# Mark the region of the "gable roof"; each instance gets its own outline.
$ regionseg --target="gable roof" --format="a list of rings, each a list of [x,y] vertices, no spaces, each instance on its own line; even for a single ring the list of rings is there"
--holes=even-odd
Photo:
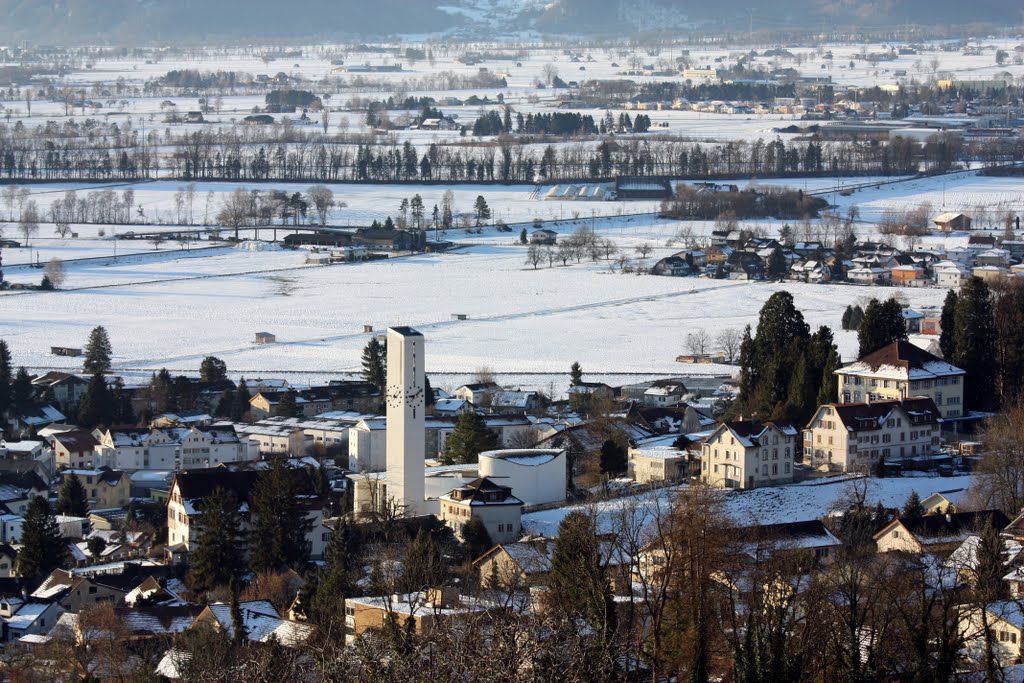
[[[964,371],[905,340],[899,340],[861,358],[856,362],[837,370],[837,374],[889,374],[899,378],[920,379],[928,379],[939,376],[964,375]]]
[[[953,542],[961,542],[984,527],[989,518],[997,528],[1004,528],[1009,524],[1006,516],[998,510],[986,510],[929,515],[912,518],[897,517],[872,537],[876,540],[898,524],[914,537],[922,545],[935,545]]]
[[[92,434],[85,430],[75,430],[56,434],[52,437],[54,444],[59,444],[68,451],[76,453],[79,452],[92,451],[98,442]]]
[[[848,431],[868,431],[882,428],[889,417],[896,409],[905,413],[911,425],[919,425],[936,424],[940,416],[940,412],[930,397],[914,397],[905,399],[893,399],[860,403],[839,403],[822,406],[812,419],[812,425],[824,408],[829,408],[834,412]]]
[[[511,487],[504,486],[497,484],[487,477],[480,477],[466,484],[456,488],[441,498],[451,501],[465,504],[481,506],[486,505],[523,505],[522,501],[513,495]]]
[[[761,446],[760,440],[769,430],[774,429],[788,436],[796,436],[797,430],[787,422],[764,422],[752,420],[736,420],[721,423],[718,428],[707,438],[711,439],[724,429],[731,432],[740,443],[746,448]]]

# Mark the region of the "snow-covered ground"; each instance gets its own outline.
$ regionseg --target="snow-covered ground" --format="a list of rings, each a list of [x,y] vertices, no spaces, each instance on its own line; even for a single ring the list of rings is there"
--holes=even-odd
[[[848,499],[852,484],[849,479],[838,477],[823,483],[819,480],[784,486],[763,488],[740,492],[723,492],[725,513],[738,524],[772,524],[817,519],[843,507],[842,502]],[[658,514],[667,512],[677,489],[670,488],[593,504],[566,507],[524,514],[522,521],[524,532],[555,536],[560,522],[571,511],[580,510],[597,515],[599,530],[608,532],[620,527],[620,521],[625,517],[647,524]],[[917,491],[922,499],[935,492],[968,488],[973,481],[969,475],[951,477],[914,476],[868,480],[867,503],[872,506],[879,502],[890,508],[903,506],[912,491]]]
[[[272,375],[276,371],[341,372],[358,370],[360,353],[368,338],[362,326],[413,325],[427,335],[427,369],[432,372],[471,373],[482,367],[509,373],[561,373],[576,360],[590,373],[683,373],[691,368],[674,362],[685,349],[686,334],[700,328],[712,334],[756,322],[757,311],[775,290],[791,290],[810,325],[831,325],[845,359],[855,355],[855,335],[838,330],[844,305],[892,292],[861,287],[796,284],[779,285],[613,273],[608,262],[532,267],[524,263],[525,247],[506,244],[479,244],[449,254],[416,256],[385,261],[318,267],[304,265],[304,252],[225,250],[205,258],[132,259],[111,265],[95,262],[68,265],[68,288],[97,288],[51,293],[8,293],[0,298],[0,325],[18,363],[33,367],[74,367],[76,360],[48,356],[50,345],[79,346],[94,325],[106,325],[113,343],[115,368],[195,371],[205,354],[220,356],[237,373]],[[943,290],[903,291],[910,305],[941,305]],[[276,333],[278,344],[258,346],[252,340],[259,330]],[[453,314],[467,314],[467,321],[452,320]]]

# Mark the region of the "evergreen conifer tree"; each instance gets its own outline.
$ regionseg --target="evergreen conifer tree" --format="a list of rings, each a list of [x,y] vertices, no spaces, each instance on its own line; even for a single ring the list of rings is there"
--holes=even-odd
[[[296,417],[299,412],[297,402],[297,394],[294,389],[287,389],[281,397],[276,409],[276,415],[283,417]]]
[[[901,517],[908,519],[916,519],[925,516],[925,510],[923,506],[919,495],[916,490],[912,490],[901,511]]]
[[[580,617],[590,626],[595,641],[592,679],[606,680],[613,665],[611,659],[616,623],[616,616],[605,565],[602,560],[594,519],[586,513],[575,511],[565,517],[560,524],[552,556],[547,599],[551,610],[568,618]]]
[[[67,557],[67,547],[61,535],[60,529],[45,497],[38,496],[31,499],[26,512],[21,537],[22,549],[18,552],[17,561],[18,574],[28,579],[37,581],[48,575],[54,570],[63,566]]]
[[[895,341],[907,339],[906,325],[902,313],[902,308],[896,299],[891,298],[884,302],[880,302],[876,299],[872,299],[865,310],[858,329],[859,356],[863,357]]]
[[[199,503],[200,513],[195,522],[197,529],[196,541],[190,555],[190,569],[192,573],[192,589],[198,592],[205,592],[226,585],[240,577],[245,569],[242,527],[238,503],[234,495],[218,487]]]
[[[244,415],[249,412],[250,396],[245,378],[243,376],[240,380],[235,391],[231,406],[231,420],[236,422],[242,420]]]
[[[89,506],[85,488],[77,474],[72,473],[62,479],[55,511],[59,514],[78,517],[87,517],[89,513]]]
[[[91,332],[84,351],[85,358],[83,367],[85,372],[89,374],[110,373],[112,348],[107,332],[103,326],[97,326]]]
[[[841,326],[843,330],[850,330],[853,313],[853,309],[852,305],[848,305],[844,311],[841,320]]]
[[[453,430],[445,445],[443,453],[443,460],[450,464],[467,464],[476,462],[480,453],[500,448],[500,438],[498,434],[487,427],[485,422],[481,416],[474,412],[470,412],[460,415]]]
[[[770,254],[768,264],[768,270],[770,277],[777,279],[784,277],[788,270],[788,264],[785,256],[780,247],[776,247]]]
[[[954,340],[956,321],[956,314],[959,298],[956,290],[951,289],[947,292],[941,312],[940,321],[941,332],[939,341],[940,351],[944,359],[951,362],[956,354]]]
[[[105,378],[102,374],[94,374],[90,380],[89,384],[79,404],[78,423],[84,427],[95,427],[101,425],[109,425],[113,422],[114,404],[110,390]]]
[[[383,393],[386,389],[387,365],[386,345],[379,337],[375,336],[368,341],[362,353],[362,375],[365,381],[373,385]]]
[[[0,339],[0,421],[3,416],[11,407],[13,389],[12,384],[13,375],[11,355],[7,344],[5,340]]]
[[[972,278],[961,287],[958,298],[954,322],[953,357],[947,360],[967,373],[964,382],[964,401],[966,410],[991,410],[996,403],[996,331],[990,292],[986,283],[978,278]]]
[[[32,408],[35,404],[35,393],[31,376],[25,367],[19,367],[12,385],[12,400],[13,406],[16,411],[26,411]]]
[[[308,562],[309,554],[307,535],[312,528],[312,522],[307,519],[307,511],[300,496],[298,478],[306,475],[304,471],[288,469],[277,460],[271,469],[261,473],[255,485],[251,498],[251,530],[252,566],[255,571],[271,570],[276,571],[286,567],[300,568]]]
[[[602,474],[613,475],[623,474],[628,468],[627,450],[613,439],[607,439],[602,445],[600,453],[600,469]]]
[[[579,362],[573,362],[570,369],[570,386],[579,386],[583,381],[583,371]]]
[[[491,549],[494,545],[488,531],[483,523],[479,518],[474,516],[469,519],[463,526],[462,531],[462,539],[466,549],[466,554],[469,559],[475,559],[480,557],[487,551]]]
[[[227,375],[227,370],[226,363],[217,357],[212,356],[208,356],[203,359],[200,368],[200,379],[204,382],[213,382],[225,379]]]

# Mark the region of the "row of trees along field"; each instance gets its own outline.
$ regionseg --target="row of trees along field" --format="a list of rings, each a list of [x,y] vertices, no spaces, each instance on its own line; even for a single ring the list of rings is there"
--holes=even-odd
[[[7,180],[66,180],[171,178],[216,180],[361,181],[478,181],[527,182],[573,178],[608,178],[618,175],[665,175],[702,176],[822,174],[871,175],[907,174],[925,170],[942,170],[969,160],[985,163],[1003,163],[1024,158],[1024,141],[966,143],[953,151],[948,145],[922,144],[907,139],[822,142],[766,140],[695,143],[668,136],[580,139],[569,135],[565,145],[538,147],[544,129],[555,126],[555,119],[540,118],[537,134],[512,135],[502,132],[495,141],[436,143],[420,150],[409,143],[399,144],[393,137],[375,142],[371,136],[342,133],[331,135],[285,126],[235,126],[184,132],[151,130],[144,135],[128,123],[101,123],[90,120],[69,129],[70,123],[33,127],[0,125],[0,174]]]

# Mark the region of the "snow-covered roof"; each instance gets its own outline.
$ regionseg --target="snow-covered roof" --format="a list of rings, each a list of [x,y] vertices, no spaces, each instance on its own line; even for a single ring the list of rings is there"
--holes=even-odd
[[[314,629],[310,625],[281,619],[273,605],[265,600],[241,602],[239,608],[243,618],[243,624],[248,639],[257,642],[265,642],[274,636],[281,645],[292,646],[300,644],[309,638]],[[230,605],[223,603],[216,603],[208,606],[208,608],[222,628],[230,632],[234,629]]]
[[[479,458],[499,459],[513,464],[532,467],[542,465],[552,461],[564,453],[562,449],[519,449],[515,450],[499,450],[483,452],[479,454]]]
[[[11,617],[4,619],[9,629],[18,630],[22,630],[31,627],[40,616],[45,613],[52,603],[45,602],[29,602],[22,605],[22,607]]]

